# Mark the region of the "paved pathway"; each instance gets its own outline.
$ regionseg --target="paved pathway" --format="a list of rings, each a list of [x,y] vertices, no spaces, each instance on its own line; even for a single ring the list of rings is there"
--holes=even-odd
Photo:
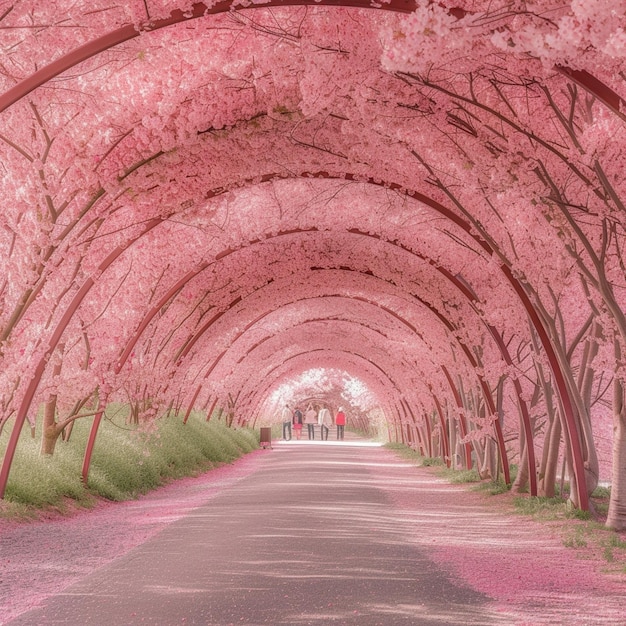
[[[520,589],[516,604],[510,611],[478,584],[470,585],[466,573],[442,557],[442,543],[460,553],[470,545],[476,552],[467,556],[489,574],[488,562],[498,563],[516,537],[522,539],[512,550],[527,550],[529,538],[491,512],[461,487],[448,485],[425,471],[406,464],[389,451],[348,439],[344,444],[331,441],[278,443],[273,450],[258,453],[254,468],[199,507],[193,508],[133,549],[97,569],[7,624],[35,626],[104,624],[196,624],[216,626],[235,624],[312,625],[340,624],[347,626],[539,624],[620,624],[624,614],[619,609],[620,598],[586,621],[569,620],[572,608],[533,593],[533,606],[526,615],[519,604],[527,600]],[[524,565],[504,558],[510,569],[522,571]],[[580,615],[584,614],[577,595],[570,596]],[[490,528],[500,537],[490,544]],[[554,541],[543,546],[563,551]]]

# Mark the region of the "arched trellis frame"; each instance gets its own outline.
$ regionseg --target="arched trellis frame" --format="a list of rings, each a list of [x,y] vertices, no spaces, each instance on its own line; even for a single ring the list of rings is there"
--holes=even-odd
[[[199,266],[177,281],[157,302],[147,313],[128,343],[115,367],[115,372],[119,373],[139,338],[157,312],[189,282],[214,263],[203,261]],[[391,242],[375,235],[352,229],[350,233],[358,237],[365,237],[394,246],[425,261],[451,283],[472,303],[478,298],[468,289],[467,284],[425,255],[410,249],[395,241]],[[179,364],[186,357],[199,339],[215,322],[242,300],[238,296],[228,306],[211,317],[186,343],[184,348],[176,357]],[[99,411],[93,424],[83,468],[83,477],[86,478],[94,442],[102,413]],[[296,234],[319,232],[317,228],[282,231],[268,238],[247,242],[247,246]],[[495,426],[506,480],[509,482],[508,467],[500,425],[496,421]],[[486,401],[492,414],[496,412],[491,394],[483,378],[479,376],[480,384]],[[418,298],[422,305],[428,306],[453,334],[455,330],[454,326],[440,313],[422,299]],[[238,251],[238,248],[225,250],[216,255],[215,262],[226,258]],[[462,349],[474,369],[478,366],[469,348],[463,344]],[[529,466],[534,468],[534,450],[532,444],[527,447]],[[510,362],[510,357],[501,339],[497,344],[504,358]],[[524,415],[528,415],[518,382],[518,399]],[[536,476],[531,472],[531,493],[536,494]],[[204,377],[205,379],[225,354],[223,351]],[[201,391],[199,385],[187,411],[187,416],[195,399]],[[524,423],[525,430],[530,433],[530,424],[528,418]],[[493,327],[487,326],[493,336],[499,336]],[[245,330],[258,320],[246,325]],[[389,310],[390,315],[396,314]],[[533,442],[530,436],[528,441]]]
[[[362,322],[357,322],[349,317],[341,318],[333,316],[332,321],[339,323],[344,323],[358,327],[362,327],[380,336],[383,343],[387,339],[386,335],[377,329]],[[282,330],[274,335],[269,335],[258,341],[246,349],[240,360],[251,358],[254,352],[261,348],[265,343],[274,339],[279,335],[288,331]],[[309,324],[331,321],[327,318],[314,317],[316,318],[306,319],[297,323],[289,329],[302,328]],[[262,385],[265,375],[259,372],[255,378],[251,378],[245,383],[253,389],[258,385]],[[399,377],[397,374],[393,377],[394,383],[394,389],[401,395],[407,393],[397,381]],[[378,370],[386,372],[386,376],[391,379],[390,368],[383,369],[380,365],[376,364]],[[247,405],[253,413],[257,411],[257,407],[248,403]],[[402,369],[404,366],[398,362],[397,368]],[[367,358],[367,362],[373,362],[372,359]],[[252,395],[252,391],[249,395],[244,393],[244,397]],[[310,351],[315,353],[315,350]]]
[[[507,266],[499,263],[499,270],[516,291],[547,354],[562,402],[566,419],[565,429],[572,452],[581,507],[586,508],[588,504],[586,491],[584,487],[584,470],[580,442],[575,420],[564,377],[555,354],[550,338],[523,287]],[[470,224],[444,205],[420,192],[386,181],[370,179],[364,181],[362,177],[347,173],[340,176],[325,172],[303,172],[300,177],[307,178],[338,179],[370,184],[392,190],[397,193],[403,193],[429,207],[464,231],[490,256],[494,254],[490,245],[474,232]],[[45,367],[45,356],[38,364],[18,412],[0,474],[0,497],[3,497],[10,468],[21,429]],[[75,312],[95,281],[91,277],[78,291],[49,340],[46,355],[52,353]],[[147,222],[138,233],[119,246],[100,264],[97,274],[102,274],[126,249],[167,218],[167,216]],[[476,300],[476,296],[468,289],[465,283],[425,256],[421,256],[451,281],[470,300]],[[266,174],[259,183],[286,178],[281,174]],[[205,198],[215,197],[227,192],[223,187],[206,193]],[[141,324],[141,331],[133,336],[135,342],[150,321],[147,317]],[[209,264],[189,273],[186,280],[190,280]],[[181,288],[180,281],[167,292],[173,295]],[[235,250],[225,250],[215,258],[223,259]],[[132,349],[129,344],[123,353],[128,355]],[[280,234],[287,235],[299,231],[289,230]],[[159,310],[154,306],[150,312],[152,316]],[[90,436],[90,449],[94,441]],[[312,232],[316,229],[309,229],[305,232]],[[354,234],[364,235],[355,230]],[[528,428],[526,421],[523,427]]]
[[[495,415],[495,406],[488,385],[483,376],[478,373],[478,364],[467,345],[456,335],[456,327],[438,310],[419,296],[411,295],[413,299],[428,311],[432,312],[445,329],[449,331],[455,342],[461,349],[471,367],[476,374],[485,402],[492,415]],[[414,335],[424,342],[423,336],[411,322],[388,307],[382,305],[374,300],[361,297],[351,297],[349,298],[378,308],[404,325]],[[503,434],[499,420],[494,420],[494,428],[506,484],[510,484],[510,472]],[[460,411],[461,435],[465,438],[468,434],[468,429],[457,390],[451,377],[445,367],[441,366]],[[471,467],[471,444],[464,443],[466,466]],[[238,340],[252,326],[252,322],[238,333],[231,344]],[[217,361],[223,357],[226,352],[222,352],[209,368],[209,373],[213,371]],[[274,335],[269,335],[257,343],[250,350],[255,349],[265,341],[271,339]],[[251,351],[247,351],[240,359],[241,361],[248,357]],[[263,318],[269,313],[266,313],[256,318],[255,323]],[[534,454],[531,450],[528,454],[534,464]],[[316,296],[315,300],[321,297],[338,297],[337,295],[329,296]],[[300,298],[298,302],[305,302],[309,298]],[[532,484],[536,492],[536,479]],[[532,449],[532,443],[527,449]],[[209,377],[206,373],[204,378]],[[342,271],[347,271],[344,267]],[[282,307],[286,303],[281,303]]]
[[[475,306],[478,302],[478,298],[463,279],[447,270],[440,262],[436,262],[425,254],[415,251],[396,241],[389,241],[379,236],[352,228],[349,232],[359,237],[366,237],[398,248],[426,262],[438,272],[460,292],[471,304],[478,317],[480,317]],[[149,311],[126,348],[120,361],[120,366],[126,360],[140,335],[160,308],[191,279],[196,277],[201,271],[209,267],[209,263],[203,262],[198,269],[188,273],[185,278],[178,281],[156,305]],[[189,354],[196,343],[226,312],[242,301],[238,296],[226,307],[215,314],[193,333],[176,359],[181,361]],[[519,381],[513,380],[526,437],[530,444],[527,449],[529,467],[535,467],[535,456],[532,441],[532,430],[529,413],[524,399]],[[269,237],[246,242],[246,247],[291,235],[319,232],[317,228],[285,230]],[[491,325],[485,324],[507,366],[513,363],[507,348],[497,330]],[[486,403],[492,415],[496,412],[491,393],[483,377],[479,376],[480,384]],[[451,332],[455,333],[454,325],[431,305],[418,298],[422,305],[427,306]],[[469,348],[464,344],[460,344],[465,356],[476,370],[479,365]],[[497,420],[494,424],[500,449],[504,459],[504,443],[500,425]],[[530,471],[530,493],[536,495],[536,475]],[[238,250],[228,249],[216,255],[216,260],[226,258]],[[508,480],[508,468],[505,467],[504,473]],[[222,352],[217,361],[224,356],[226,352]],[[196,389],[195,398],[199,393],[199,388]],[[244,331],[254,322],[245,326]],[[216,361],[211,369],[215,368]]]

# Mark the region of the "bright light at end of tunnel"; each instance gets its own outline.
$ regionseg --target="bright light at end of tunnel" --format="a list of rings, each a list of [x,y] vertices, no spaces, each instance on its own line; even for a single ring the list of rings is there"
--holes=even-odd
[[[328,367],[317,367],[308,369],[283,382],[275,388],[266,401],[261,411],[267,423],[274,423],[280,421],[280,414],[283,407],[288,404],[291,408],[300,407],[304,412],[308,405],[319,406],[326,406],[335,412],[341,408],[346,412],[349,426],[355,427],[357,423],[366,426],[373,436],[384,431],[383,425],[385,421],[379,397],[364,380],[342,369]]]

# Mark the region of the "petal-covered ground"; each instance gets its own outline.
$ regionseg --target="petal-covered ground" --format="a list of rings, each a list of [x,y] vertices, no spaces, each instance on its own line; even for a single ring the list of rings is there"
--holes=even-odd
[[[367,467],[367,482],[385,497],[390,504],[389,515],[397,520],[401,540],[418,547],[457,584],[478,591],[492,599],[491,613],[501,615],[502,622],[518,626],[567,623],[581,626],[595,624],[623,624],[626,601],[626,575],[605,573],[607,563],[591,549],[565,547],[563,522],[537,522],[513,513],[509,496],[494,498],[473,491],[465,485],[452,485],[435,475],[431,469],[418,467],[400,459],[392,452],[381,448],[363,447],[362,452],[352,449],[350,458],[333,453],[324,463],[337,465],[338,476],[349,463]],[[281,454],[279,450],[255,452],[231,465],[221,467],[199,477],[180,480],[132,502],[101,504],[94,510],[23,524],[0,522],[0,623],[4,624],[98,568],[142,544],[176,520],[256,472],[264,470]],[[309,444],[304,441],[287,444],[292,448]]]
[[[472,490],[471,486],[451,484],[435,476],[430,468],[419,468],[414,472],[408,472],[401,483],[388,483],[392,502],[414,520],[415,534],[414,541],[431,547],[430,557],[455,578],[492,598],[500,611],[518,626],[565,623],[582,626],[626,623],[626,573],[608,573],[608,564],[591,541],[588,546],[568,547],[577,543],[567,539],[576,534],[576,521],[535,521],[526,516],[515,514],[510,493],[496,498]]]
[[[0,625],[38,604],[44,599],[62,590],[83,576],[119,557],[150,538],[171,523],[257,469],[260,451],[256,451],[232,464],[220,467],[198,477],[181,479],[135,500],[121,503],[101,503],[95,509],[79,511],[69,517],[56,516],[36,522],[16,523],[0,520]]]

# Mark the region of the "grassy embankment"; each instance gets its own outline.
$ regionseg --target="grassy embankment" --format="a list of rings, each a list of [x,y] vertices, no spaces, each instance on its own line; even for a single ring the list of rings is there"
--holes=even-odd
[[[146,429],[125,424],[125,410],[120,407],[111,407],[101,424],[93,454],[87,489],[81,481],[82,460],[92,418],[83,418],[77,421],[68,442],[58,441],[54,457],[40,457],[40,437],[31,438],[29,428],[23,429],[9,478],[4,500],[0,502],[0,517],[16,518],[34,516],[43,510],[55,509],[61,512],[75,506],[92,507],[99,498],[118,501],[132,499],[139,495],[177,478],[195,475],[222,464],[231,462],[258,447],[258,433],[249,429],[231,429],[221,421],[206,422],[203,416],[191,414],[185,425],[180,417],[162,418]],[[9,436],[6,429],[0,440],[0,459],[4,453]]]

